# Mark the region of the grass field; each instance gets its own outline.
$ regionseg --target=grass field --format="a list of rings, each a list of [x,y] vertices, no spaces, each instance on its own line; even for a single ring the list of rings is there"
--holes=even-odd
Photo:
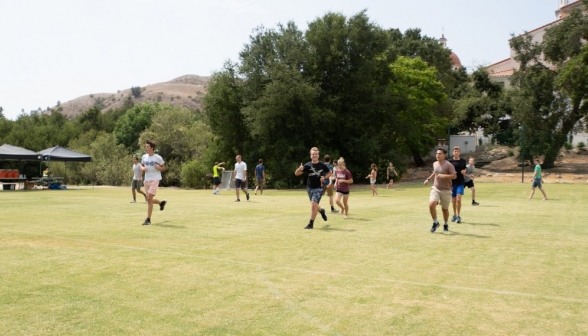
[[[544,185],[550,200],[542,201],[538,190],[533,200],[527,199],[531,184],[481,183],[477,185],[479,207],[473,207],[466,192],[461,224],[450,223],[450,233],[429,233],[431,222],[427,207],[429,188],[421,185],[399,185],[396,191],[379,189],[380,197],[371,197],[368,189],[353,190],[350,199],[350,220],[334,214],[325,223],[318,217],[314,230],[302,230],[308,221],[309,205],[305,191],[267,191],[265,196],[252,196],[252,201],[236,203],[233,190],[216,197],[209,191],[160,189],[158,197],[169,200],[165,211],[154,210],[151,226],[141,226],[147,210],[144,202],[130,204],[130,188],[100,188],[84,190],[0,192],[1,211],[0,228],[0,329],[4,335],[118,335],[405,335],[586,335],[588,331],[588,194],[585,185]]]

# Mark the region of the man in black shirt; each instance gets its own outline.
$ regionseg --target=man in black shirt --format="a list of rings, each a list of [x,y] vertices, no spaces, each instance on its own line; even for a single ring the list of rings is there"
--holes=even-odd
[[[464,175],[466,167],[466,163],[464,159],[460,158],[460,147],[456,145],[453,149],[453,158],[448,160],[454,167],[457,174],[456,179],[452,180],[452,201],[453,213],[452,222],[461,223],[461,218],[460,214],[462,201],[461,200],[464,193],[465,184]]]
[[[308,173],[307,186],[307,190],[311,205],[311,214],[309,223],[304,229],[313,229],[313,226],[317,213],[320,213],[324,221],[327,221],[327,217],[324,209],[319,206],[323,190],[323,182],[330,177],[331,173],[327,165],[320,161],[319,160],[319,152],[318,148],[314,147],[310,150],[310,156],[311,160],[305,164],[301,164],[295,172],[296,177],[304,173]]]

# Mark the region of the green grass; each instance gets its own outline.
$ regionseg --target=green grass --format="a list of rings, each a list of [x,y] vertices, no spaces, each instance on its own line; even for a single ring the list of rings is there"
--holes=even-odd
[[[163,335],[388,335],[392,334],[437,335],[588,334],[588,194],[584,185],[545,185],[550,200],[542,201],[538,190],[533,200],[527,199],[531,185],[481,183],[477,185],[479,207],[471,207],[467,191],[461,224],[450,224],[450,233],[429,234],[431,222],[427,207],[429,188],[418,185],[401,185],[394,191],[379,188],[380,196],[372,198],[368,189],[353,190],[350,199],[350,220],[331,214],[327,223],[318,218],[314,230],[302,230],[308,221],[309,205],[305,191],[269,191],[263,196],[253,196],[251,202],[234,203],[234,190],[215,197],[208,191],[160,189],[158,197],[169,200],[165,211],[154,210],[151,226],[141,226],[146,214],[146,203],[130,204],[130,188],[110,188],[58,191],[0,192],[0,329],[4,335],[84,334]]]

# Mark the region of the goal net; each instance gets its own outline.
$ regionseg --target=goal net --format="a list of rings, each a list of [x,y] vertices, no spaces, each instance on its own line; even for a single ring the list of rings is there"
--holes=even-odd
[[[222,189],[225,190],[231,189],[232,185],[231,184],[233,180],[234,172],[235,171],[230,171],[227,170],[223,171],[221,179]]]

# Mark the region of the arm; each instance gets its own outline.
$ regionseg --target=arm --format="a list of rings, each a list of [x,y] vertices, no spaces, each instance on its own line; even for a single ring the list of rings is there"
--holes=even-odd
[[[301,163],[299,167],[295,170],[295,176],[299,176],[303,174],[304,167],[302,163]]]
[[[154,166],[155,169],[159,171],[165,171],[166,169],[165,163],[159,164],[160,163],[156,163]]]
[[[433,178],[434,178],[435,174],[434,171],[429,177],[425,179],[424,183],[425,185],[428,184],[429,180]]]
[[[265,180],[265,169],[263,169],[262,172],[262,179]]]

